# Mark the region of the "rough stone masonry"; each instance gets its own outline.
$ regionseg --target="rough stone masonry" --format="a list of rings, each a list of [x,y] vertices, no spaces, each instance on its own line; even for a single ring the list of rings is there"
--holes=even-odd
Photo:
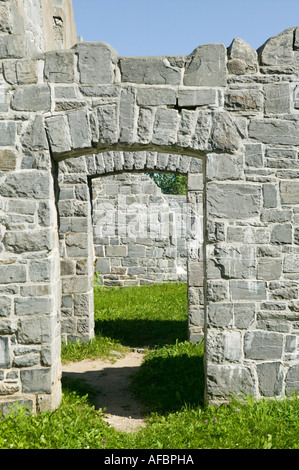
[[[299,392],[298,328],[299,296],[299,28],[292,27],[271,38],[256,51],[241,39],[234,39],[228,48],[221,44],[201,45],[187,56],[143,57],[122,57],[107,43],[77,42],[71,0],[0,0],[0,7],[0,253],[0,403],[4,416],[12,403],[21,402],[38,411],[57,408],[61,398],[61,372],[60,357],[61,335],[66,340],[89,340],[93,335],[93,290],[94,256],[92,225],[91,185],[94,178],[126,172],[170,171],[188,175],[188,200],[199,230],[190,240],[188,251],[188,289],[190,342],[205,338],[206,400],[218,402],[233,395],[259,397],[281,397]]]

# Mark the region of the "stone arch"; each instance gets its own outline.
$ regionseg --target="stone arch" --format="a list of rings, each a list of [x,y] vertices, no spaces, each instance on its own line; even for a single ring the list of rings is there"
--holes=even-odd
[[[202,300],[204,296],[203,291],[203,231],[202,227],[203,217],[202,191],[203,187],[202,161],[198,158],[169,154],[162,154],[154,152],[107,152],[103,153],[63,160],[59,165],[59,177],[60,197],[58,205],[61,262],[62,300],[62,335],[65,342],[72,342],[77,340],[88,341],[93,337],[93,294],[94,260],[93,235],[91,217],[90,180],[98,177],[128,172],[132,173],[157,171],[183,174],[188,177],[188,208],[190,215],[190,227],[196,225],[189,234],[188,255],[188,279],[189,337],[191,341],[195,342],[203,338],[204,318],[204,312]]]

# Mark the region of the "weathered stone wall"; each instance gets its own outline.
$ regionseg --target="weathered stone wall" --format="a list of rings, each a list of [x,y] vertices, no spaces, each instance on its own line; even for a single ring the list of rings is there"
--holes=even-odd
[[[258,51],[236,38],[228,49],[222,44],[201,45],[186,57],[121,57],[106,43],[79,43],[74,48],[43,53],[41,15],[38,2],[10,1],[1,0],[0,30],[0,113],[0,401],[5,412],[9,403],[25,401],[35,410],[52,409],[60,402],[60,338],[89,340],[93,334],[93,292],[94,258],[90,191],[92,178],[130,171],[172,171],[188,175],[188,201],[197,228],[188,242],[188,290],[190,341],[196,341],[205,335],[206,396],[209,401],[219,401],[232,395],[249,394],[255,397],[279,397],[299,391],[298,317],[299,303],[299,240],[298,153],[299,140],[298,99],[299,73],[299,28],[291,28],[268,40]]]
[[[92,186],[93,208],[93,236],[98,281],[104,286],[120,286],[139,285],[157,282],[167,282],[171,281],[186,282],[187,278],[187,201],[186,196],[175,196],[162,194],[161,190],[147,174],[134,174],[127,173],[94,179]]]

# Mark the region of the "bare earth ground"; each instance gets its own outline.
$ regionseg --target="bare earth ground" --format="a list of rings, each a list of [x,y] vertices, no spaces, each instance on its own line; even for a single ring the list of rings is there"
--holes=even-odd
[[[105,420],[119,431],[129,432],[133,432],[145,424],[141,406],[134,398],[128,388],[131,376],[136,373],[143,360],[144,356],[141,352],[134,351],[128,353],[125,357],[117,358],[115,362],[99,360],[85,360],[75,363],[70,363],[63,365],[62,370],[63,377],[67,377],[83,380],[94,389],[99,391],[94,398],[96,409],[103,409],[105,416]]]

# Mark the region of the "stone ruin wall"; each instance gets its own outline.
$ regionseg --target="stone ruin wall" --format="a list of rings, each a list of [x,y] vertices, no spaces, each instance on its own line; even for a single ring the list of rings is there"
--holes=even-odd
[[[122,58],[107,43],[80,43],[70,49],[56,36],[61,49],[48,49],[44,38],[47,27],[54,39],[60,22],[53,24],[55,12],[45,19],[42,14],[43,1],[0,0],[0,47],[0,113],[0,400],[3,413],[14,402],[26,403],[35,411],[54,409],[61,400],[61,371],[60,356],[61,338],[89,340],[94,332],[93,309],[94,249],[91,216],[90,184],[94,178],[116,173],[171,170],[188,176],[188,201],[200,223],[188,246],[188,292],[190,341],[205,338],[206,400],[220,402],[232,394],[259,397],[282,397],[299,391],[299,340],[298,327],[299,297],[299,158],[299,28],[292,27],[271,38],[257,52],[240,39],[233,40],[229,48],[221,44],[201,45],[188,56]],[[53,0],[47,6],[63,9],[72,2]]]
[[[100,285],[109,286],[124,286],[150,284],[156,282],[187,282],[187,196],[165,195],[147,174],[124,174],[102,177],[94,180],[92,186],[93,240],[95,252],[95,269]]]

